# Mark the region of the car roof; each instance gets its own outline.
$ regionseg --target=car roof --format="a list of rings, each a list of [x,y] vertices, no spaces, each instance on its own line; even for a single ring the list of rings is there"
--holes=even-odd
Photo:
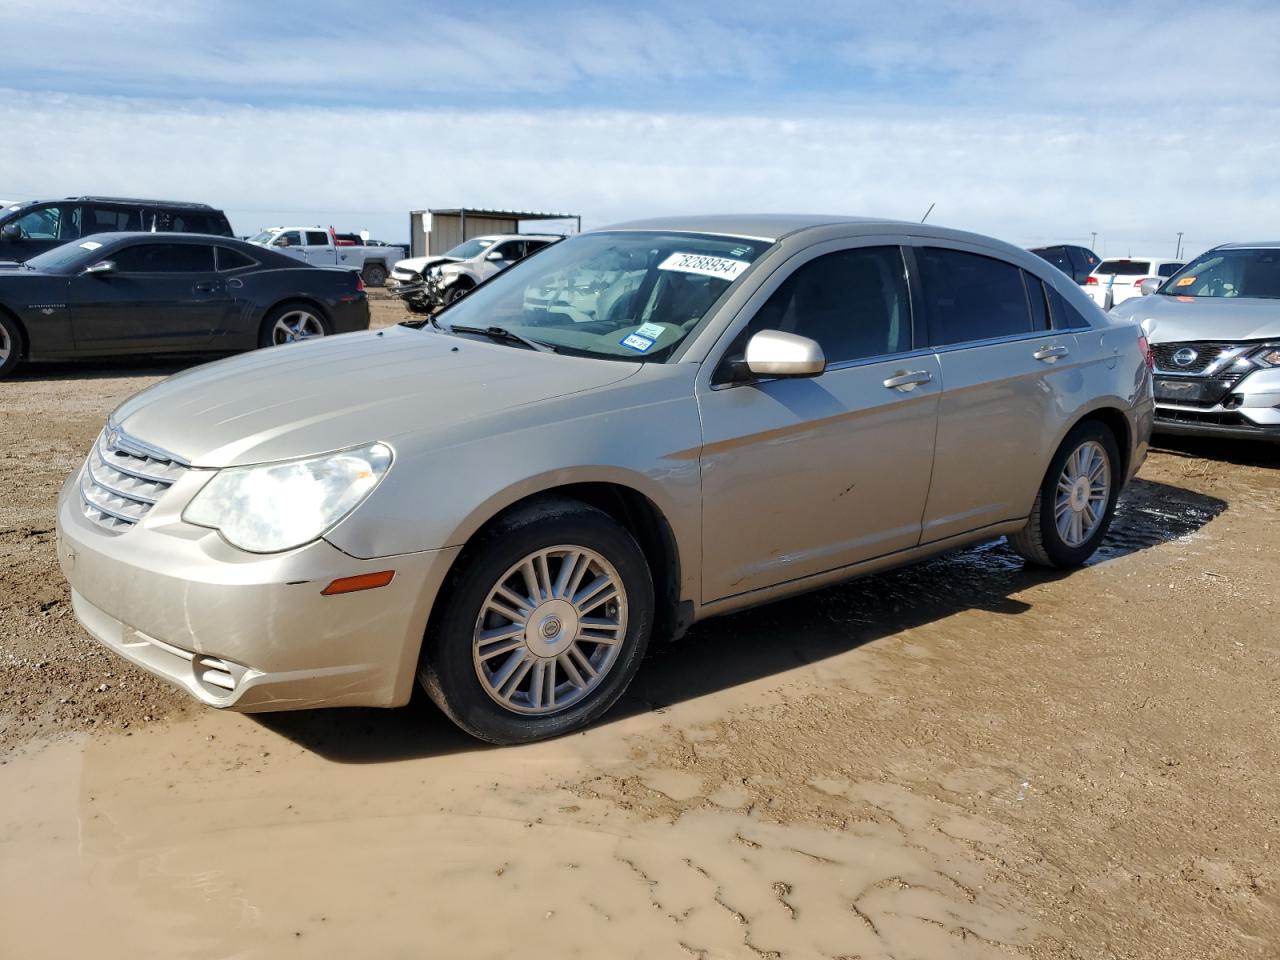
[[[1150,256],[1138,254],[1103,257],[1099,266],[1106,263],[1129,262],[1136,260],[1154,262],[1186,262],[1176,257]]]
[[[838,215],[789,214],[731,214],[717,215],[670,216],[629,221],[598,228],[603,231],[614,230],[656,230],[726,235],[772,241],[806,229],[843,224],[858,224],[908,226],[897,221]]]
[[[148,199],[84,195],[82,196],[72,196],[61,199],[82,202],[91,202],[107,204],[136,205],[177,208],[217,212],[216,208],[207,204],[185,201],[175,201]]]
[[[92,240],[103,244],[116,242],[125,239],[146,239],[166,243],[195,243],[216,241],[220,244],[242,246],[255,251],[263,249],[234,237],[228,237],[216,234],[204,234],[188,232],[154,231],[116,231],[90,234],[68,242],[72,243]]]
[[[1254,248],[1271,249],[1280,248],[1280,240],[1275,240],[1271,241],[1241,242],[1224,243],[1212,249],[1245,249]]]

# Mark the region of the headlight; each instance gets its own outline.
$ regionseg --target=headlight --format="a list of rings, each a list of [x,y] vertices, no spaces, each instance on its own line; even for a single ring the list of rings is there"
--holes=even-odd
[[[256,466],[221,469],[194,497],[183,512],[185,522],[217,529],[228,542],[248,552],[265,553],[284,551],[316,540],[346,516],[373,490],[392,464],[392,450],[380,441],[359,449],[348,450],[313,458]]]
[[[1280,344],[1268,344],[1248,356],[1253,363],[1263,367],[1280,367]]]

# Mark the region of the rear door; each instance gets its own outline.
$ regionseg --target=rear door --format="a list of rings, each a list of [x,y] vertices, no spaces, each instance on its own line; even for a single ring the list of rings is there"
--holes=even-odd
[[[895,239],[856,246],[840,240],[803,251],[771,277],[744,310],[744,325],[699,379],[697,394],[705,437],[700,463],[703,492],[703,600],[707,602],[795,580],[917,545],[929,483],[939,396],[939,364],[930,350],[917,348],[902,252]],[[811,337],[822,346],[829,366],[817,378],[726,382],[722,372],[740,358],[751,335],[767,328]]]
[[[923,542],[933,542],[1027,515],[1042,477],[1045,463],[1066,411],[1059,402],[1078,373],[1077,343],[1071,331],[1050,329],[1043,287],[1038,279],[983,248],[960,243],[931,241],[914,249],[918,281],[932,343],[940,363],[943,389],[940,401],[932,482],[923,521]]]
[[[329,234],[321,230],[305,230],[303,236],[302,257],[309,262],[318,265],[331,265],[337,262],[336,249]]]
[[[71,289],[72,321],[78,348],[86,351],[112,353],[139,350],[174,350],[197,349],[210,343],[215,331],[223,327],[232,302],[224,278],[217,274],[212,244],[170,243],[143,241],[110,251],[110,258],[116,265],[115,273],[72,277]]]
[[[152,218],[148,217],[144,222],[143,211],[139,207],[122,204],[86,204],[84,208],[83,234],[88,235],[96,233],[128,231],[152,230]]]

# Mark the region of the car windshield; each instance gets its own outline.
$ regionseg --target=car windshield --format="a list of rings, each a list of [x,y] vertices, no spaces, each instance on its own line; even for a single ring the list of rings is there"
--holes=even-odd
[[[1212,251],[1188,264],[1162,285],[1158,293],[1180,297],[1280,299],[1280,249],[1268,248],[1239,248]]]
[[[249,238],[248,242],[261,245],[268,245],[272,239],[276,235],[276,231],[270,230],[264,230]]]
[[[103,245],[100,241],[90,238],[86,238],[61,245],[27,260],[26,265],[32,269],[59,272],[69,268],[86,265],[99,259],[98,252]]]
[[[489,247],[493,245],[494,241],[489,239],[476,238],[465,242],[449,250],[444,256],[464,260],[476,257]]]
[[[770,246],[772,242],[701,234],[621,231],[583,234],[549,247],[494,277],[441,315],[443,327],[499,327],[567,353],[611,359],[641,361],[665,359],[689,335],[732,283]]]

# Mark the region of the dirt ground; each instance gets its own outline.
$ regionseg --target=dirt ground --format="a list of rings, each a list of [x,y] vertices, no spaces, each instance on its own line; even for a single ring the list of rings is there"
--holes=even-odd
[[[518,750],[482,747],[461,736],[421,698],[401,711],[321,711],[256,718],[207,711],[103,651],[76,625],[54,555],[53,508],[59,486],[84,455],[109,410],[176,367],[63,366],[27,369],[0,387],[0,924],[14,956],[354,956],[809,957],[1260,958],[1280,955],[1280,446],[1182,441],[1161,443],[1125,496],[1106,547],[1091,566],[1064,576],[1028,570],[1001,542],[697,626],[684,641],[654,651],[621,706],[591,731]],[[402,318],[395,301],[376,301],[376,324]]]

